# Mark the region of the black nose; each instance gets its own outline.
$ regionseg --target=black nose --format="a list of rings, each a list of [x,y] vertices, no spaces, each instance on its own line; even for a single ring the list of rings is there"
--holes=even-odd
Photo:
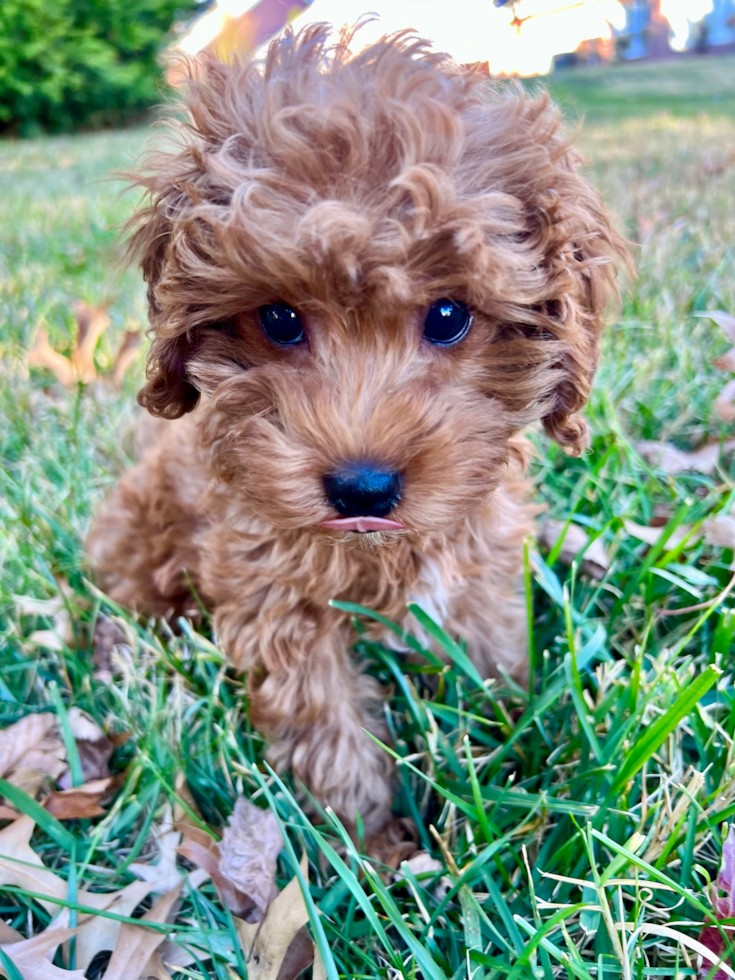
[[[368,463],[356,463],[347,465],[338,472],[325,476],[324,484],[329,502],[339,514],[345,517],[358,517],[363,516],[386,517],[401,499],[401,478],[399,473],[380,469]]]

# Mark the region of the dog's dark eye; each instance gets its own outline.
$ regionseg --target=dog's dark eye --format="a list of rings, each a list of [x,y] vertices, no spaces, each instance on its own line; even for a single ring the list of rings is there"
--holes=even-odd
[[[439,346],[451,346],[462,340],[467,334],[472,324],[473,317],[466,306],[459,301],[443,298],[432,304],[427,313],[424,326],[424,337],[432,343]]]
[[[277,303],[262,306],[257,310],[263,331],[272,341],[280,345],[294,345],[302,342],[305,338],[304,330],[299,315],[289,306],[283,303]]]

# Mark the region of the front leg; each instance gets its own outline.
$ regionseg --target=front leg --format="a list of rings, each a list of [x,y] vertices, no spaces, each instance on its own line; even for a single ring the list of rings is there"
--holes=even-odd
[[[267,757],[277,770],[289,767],[321,804],[329,805],[347,825],[353,826],[359,812],[368,835],[378,832],[390,818],[392,764],[389,756],[366,735],[365,728],[385,740],[384,727],[369,710],[381,701],[378,683],[357,670],[348,655],[350,632],[332,610],[316,611],[305,604],[289,611],[279,610],[267,598],[262,602],[255,620],[244,619],[242,606],[220,606],[215,617],[215,626],[236,666],[247,670],[251,721],[271,742]]]

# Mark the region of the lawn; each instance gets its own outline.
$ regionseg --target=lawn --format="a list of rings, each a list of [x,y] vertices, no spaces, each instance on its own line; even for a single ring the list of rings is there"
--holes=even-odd
[[[63,924],[78,925],[99,893],[133,892],[142,873],[152,888],[95,920],[128,941],[168,936],[156,977],[192,978],[277,977],[254,957],[246,974],[243,934],[212,886],[171,850],[196,818],[219,837],[239,794],[274,809],[289,841],[278,862],[279,887],[294,877],[299,856],[309,857],[309,893],[303,915],[321,952],[313,976],[607,980],[698,977],[696,942],[710,908],[727,823],[735,812],[735,696],[732,660],[735,602],[727,590],[733,573],[735,466],[728,455],[683,471],[648,462],[640,440],[659,440],[686,452],[735,435],[716,410],[716,398],[732,374],[711,364],[732,346],[723,330],[698,312],[735,309],[735,58],[564,74],[551,87],[573,116],[586,115],[579,142],[595,179],[631,241],[639,277],[626,285],[622,311],[606,333],[603,362],[591,405],[592,451],[570,461],[538,434],[537,492],[578,549],[596,541],[598,567],[565,556],[570,547],[529,546],[527,585],[534,671],[529,691],[494,682],[480,687],[461,668],[462,658],[408,663],[376,645],[360,644],[373,672],[394,691],[385,713],[400,762],[397,811],[417,821],[421,848],[435,860],[392,875],[345,845],[329,813],[310,823],[284,783],[263,765],[262,742],[248,724],[243,689],[209,634],[183,623],[175,635],[162,623],[136,621],[93,588],[81,544],[95,506],[132,457],[138,363],[118,390],[105,380],[124,332],[145,323],[144,292],[136,274],[115,263],[115,229],[135,203],[108,174],[129,165],[146,144],[146,130],[0,144],[0,725],[53,713],[73,786],[89,777],[87,744],[75,728],[81,709],[101,726],[110,744],[113,785],[102,814],[60,822],[32,803],[52,782],[26,781],[26,795],[2,782],[3,796],[37,821],[28,852],[0,831],[0,917],[26,939],[43,932],[61,907]],[[40,327],[62,353],[72,346],[75,300],[109,305],[110,324],[97,352],[98,383],[64,392],[49,373],[28,365],[27,352]],[[56,951],[57,972],[11,972],[0,929],[0,974],[63,979],[91,946],[81,939]],[[144,964],[126,974],[110,957],[114,940],[96,950],[85,976],[135,980]],[[180,905],[162,909],[161,902],[181,875]],[[153,925],[146,932],[129,922],[148,910]],[[54,874],[58,893],[38,871],[38,857]]]

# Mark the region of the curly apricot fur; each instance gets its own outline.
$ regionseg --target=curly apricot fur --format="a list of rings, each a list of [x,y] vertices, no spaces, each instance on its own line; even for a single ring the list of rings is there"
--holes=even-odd
[[[390,765],[362,728],[385,734],[368,708],[381,694],[348,656],[353,637],[348,617],[328,605],[330,598],[360,602],[415,630],[405,602],[416,599],[451,632],[465,637],[480,670],[522,676],[527,669],[523,605],[518,596],[523,539],[532,529],[534,508],[525,501],[526,446],[519,433],[537,420],[570,454],[583,451],[588,433],[580,416],[596,371],[603,312],[615,289],[614,262],[625,253],[598,195],[579,173],[579,158],[561,132],[559,114],[545,95],[529,98],[518,88],[492,88],[481,75],[459,69],[406,32],[354,53],[355,39],[318,26],[273,41],[264,63],[203,61],[188,67],[188,120],[174,146],[153,156],[136,180],[149,196],[131,223],[131,244],[148,284],[153,339],[140,404],[166,420],[146,454],[101,509],[88,546],[100,579],[116,600],[160,614],[188,612],[193,606],[186,575],[213,609],[216,630],[237,668],[249,672],[252,719],[272,740],[271,758],[288,766],[350,821],[358,810],[372,831],[388,819]],[[324,496],[322,476],[344,461],[369,458],[402,472],[404,492],[395,514],[405,531],[363,536],[324,530],[316,525],[333,515]],[[456,348],[437,349],[421,338],[426,306],[445,295],[465,302],[475,314],[471,332]],[[257,307],[278,301],[295,306],[305,323],[308,345],[286,350],[269,342],[258,325]]]

